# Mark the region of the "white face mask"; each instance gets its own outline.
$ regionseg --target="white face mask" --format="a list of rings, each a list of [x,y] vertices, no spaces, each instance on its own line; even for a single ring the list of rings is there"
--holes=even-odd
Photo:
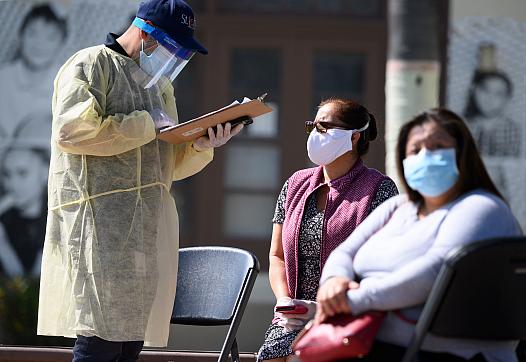
[[[369,124],[368,122],[364,127],[354,130],[329,129],[324,133],[319,132],[316,128],[311,132],[307,141],[307,149],[310,160],[315,164],[322,166],[328,165],[345,153],[353,149],[352,142],[352,135],[355,133],[361,132],[368,128]]]

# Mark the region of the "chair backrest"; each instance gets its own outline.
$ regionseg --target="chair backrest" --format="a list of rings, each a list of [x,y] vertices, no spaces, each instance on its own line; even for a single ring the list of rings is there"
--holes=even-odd
[[[206,325],[226,325],[231,323],[240,303],[246,304],[259,269],[259,262],[253,254],[244,250],[226,247],[193,247],[180,249],[179,254],[179,266],[176,295],[171,322],[177,324]]]
[[[429,321],[428,331],[436,335],[448,337],[493,340],[526,339],[526,237],[511,237],[480,241],[460,248],[448,255],[422,313],[421,319]]]

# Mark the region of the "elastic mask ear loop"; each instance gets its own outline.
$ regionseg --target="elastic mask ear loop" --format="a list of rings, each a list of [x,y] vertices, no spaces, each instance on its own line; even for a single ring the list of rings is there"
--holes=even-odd
[[[369,127],[369,122],[367,122],[366,125],[359,129],[355,130],[356,134],[357,133],[361,132],[365,130]]]
[[[141,52],[145,53],[144,52],[144,39],[141,39]]]
[[[352,143],[352,138],[353,134],[358,133],[360,133],[366,130],[369,126],[369,122],[367,122],[364,126],[359,129],[353,130],[352,129],[351,135],[351,139],[350,137],[351,142],[351,146],[350,150],[354,149],[353,148]]]

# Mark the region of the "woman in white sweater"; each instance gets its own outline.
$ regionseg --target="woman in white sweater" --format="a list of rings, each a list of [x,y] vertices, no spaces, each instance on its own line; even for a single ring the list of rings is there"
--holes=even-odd
[[[486,238],[521,235],[521,230],[510,210],[488,175],[469,131],[461,118],[450,110],[434,109],[419,115],[402,127],[399,137],[397,163],[407,194],[394,197],[378,207],[329,257],[323,270],[317,298],[318,306],[316,320],[320,321],[337,313],[349,313],[358,314],[369,310],[402,311],[402,318],[396,313],[387,313],[368,359],[372,361],[399,361],[410,341],[414,326],[407,320],[417,320],[446,255],[456,247]],[[430,335],[423,344],[420,361],[515,361],[516,341],[483,341],[443,338]]]

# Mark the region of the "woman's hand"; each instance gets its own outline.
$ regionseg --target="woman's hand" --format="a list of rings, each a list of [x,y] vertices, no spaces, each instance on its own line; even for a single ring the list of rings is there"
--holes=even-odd
[[[305,308],[305,313],[292,313],[285,311],[279,312],[275,312],[275,316],[273,322],[284,328],[286,332],[303,329],[308,322],[315,317],[317,303],[313,301],[305,300],[293,299],[287,297],[283,298],[280,298],[276,304],[275,311],[277,306],[300,306]]]
[[[347,293],[348,289],[355,289],[359,287],[359,284],[346,277],[332,277],[325,282],[319,289],[317,295],[318,308],[315,318],[315,323],[320,323],[329,317],[333,316],[340,313],[351,313],[351,309],[348,302]]]

